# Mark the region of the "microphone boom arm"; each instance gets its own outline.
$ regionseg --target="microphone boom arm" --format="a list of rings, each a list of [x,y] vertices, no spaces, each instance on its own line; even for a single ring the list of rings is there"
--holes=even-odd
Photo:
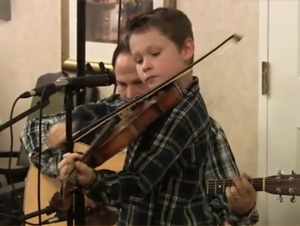
[[[0,126],[0,132],[5,129],[17,122],[26,117],[32,113],[38,110],[40,110],[41,106],[43,108],[49,105],[50,102],[48,98],[47,100],[46,100],[42,102],[37,102],[35,106],[32,107],[26,111],[16,116],[9,121],[6,122],[1,125]]]

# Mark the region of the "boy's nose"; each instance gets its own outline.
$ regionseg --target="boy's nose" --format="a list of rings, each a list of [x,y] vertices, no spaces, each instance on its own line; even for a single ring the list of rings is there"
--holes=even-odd
[[[144,60],[143,65],[143,72],[146,72],[152,69],[152,65],[150,61],[148,60]]]

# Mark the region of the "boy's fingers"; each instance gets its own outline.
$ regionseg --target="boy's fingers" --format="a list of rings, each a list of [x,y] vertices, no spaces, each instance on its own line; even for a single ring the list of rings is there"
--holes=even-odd
[[[68,152],[69,153],[65,153],[63,156],[64,159],[72,159],[77,160],[82,158],[83,156],[83,154],[81,153],[74,153],[76,152],[72,153]]]
[[[76,169],[77,169],[79,173],[85,173],[89,168],[87,165],[81,162],[76,162]]]
[[[76,167],[78,175],[78,177],[80,184],[84,185],[89,183],[92,180],[94,172],[92,169],[85,164],[81,162],[76,162]]]
[[[69,173],[70,169],[69,165],[65,165],[65,166],[61,168],[60,173],[60,179],[63,180],[65,176]]]

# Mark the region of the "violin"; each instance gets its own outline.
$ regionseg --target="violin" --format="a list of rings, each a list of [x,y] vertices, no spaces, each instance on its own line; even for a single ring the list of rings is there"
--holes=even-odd
[[[80,161],[85,163],[92,168],[94,168],[100,165],[128,146],[138,138],[144,130],[154,122],[162,115],[171,110],[182,100],[183,96],[182,89],[177,81],[184,76],[191,73],[192,67],[210,55],[221,47],[226,43],[231,40],[238,42],[241,38],[240,36],[233,34],[212,50],[180,72],[162,84],[145,94],[138,97],[134,100],[108,115],[97,120],[73,135],[74,140],[78,140],[99,128],[101,128],[100,132],[91,144],[88,150]],[[60,191],[54,195],[51,201],[51,205],[56,209],[60,211],[66,211],[71,206],[72,200],[71,195],[77,188],[71,180],[75,170],[75,166],[64,181]]]
[[[163,114],[175,107],[181,100],[183,96],[181,90],[175,83],[171,83],[158,93],[155,97],[136,103],[129,108],[127,108],[119,114],[109,118],[109,120],[105,120],[106,123],[102,122],[103,128],[96,138],[96,142],[92,143],[80,161],[85,163],[92,168],[95,168],[102,164],[136,140],[144,130]],[[74,187],[73,183],[68,183],[72,178],[75,168],[74,167],[63,182],[60,192],[56,193],[52,199],[52,205],[60,211],[66,211],[71,204],[72,199],[69,196],[75,191],[76,187]]]

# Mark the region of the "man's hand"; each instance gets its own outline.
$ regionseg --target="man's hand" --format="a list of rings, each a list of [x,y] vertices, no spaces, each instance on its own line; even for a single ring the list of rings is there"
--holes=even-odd
[[[57,123],[52,126],[49,131],[47,135],[47,138],[48,146],[53,149],[58,148],[66,141],[66,125],[63,121],[62,123]]]
[[[239,215],[245,215],[249,213],[254,206],[256,201],[256,192],[252,185],[249,183],[248,179],[250,179],[249,175],[244,174],[240,177],[234,177],[233,179],[235,186],[227,187],[226,190],[226,194],[229,205],[231,211]]]
[[[64,159],[59,163],[58,168],[60,171],[60,179],[64,179],[65,176],[68,175],[74,166],[76,167],[76,171],[78,178],[78,182],[83,186],[89,184],[92,180],[94,176],[94,172],[92,168],[91,168],[85,164],[79,161],[76,161],[81,159],[83,155],[78,153],[65,153],[63,157]]]

